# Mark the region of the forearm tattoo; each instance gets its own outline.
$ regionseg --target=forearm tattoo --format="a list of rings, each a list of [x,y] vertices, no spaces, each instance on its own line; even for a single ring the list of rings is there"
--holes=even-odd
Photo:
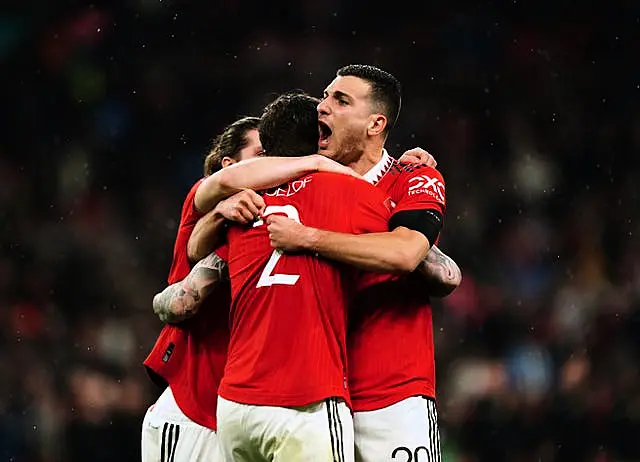
[[[462,278],[461,272],[457,264],[449,257],[434,246],[430,250],[421,266],[423,275],[424,275],[428,289],[430,295],[437,297],[445,297],[450,294],[460,285]]]
[[[153,306],[154,311],[163,323],[176,323],[192,317],[197,311],[202,302],[218,282],[228,280],[228,268],[226,262],[213,252],[195,265],[185,279],[169,286],[154,297]]]
[[[433,275],[434,279],[441,280],[450,280],[455,279],[459,269],[453,260],[445,254],[436,246],[432,246],[429,251],[424,261],[427,263],[428,273]]]

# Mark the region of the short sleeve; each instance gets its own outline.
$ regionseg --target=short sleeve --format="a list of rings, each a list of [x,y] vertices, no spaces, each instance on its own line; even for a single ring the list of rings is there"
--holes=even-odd
[[[444,180],[440,172],[428,166],[421,166],[416,169],[405,170],[402,174],[402,180],[398,181],[393,195],[396,205],[393,211],[394,214],[402,211],[421,210],[434,210],[444,215],[446,205]]]

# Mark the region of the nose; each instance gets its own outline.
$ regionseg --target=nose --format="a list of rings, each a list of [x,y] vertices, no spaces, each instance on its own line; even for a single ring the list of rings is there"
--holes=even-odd
[[[327,99],[323,99],[317,106],[317,110],[320,116],[321,115],[327,115],[329,112],[329,104],[327,103]]]

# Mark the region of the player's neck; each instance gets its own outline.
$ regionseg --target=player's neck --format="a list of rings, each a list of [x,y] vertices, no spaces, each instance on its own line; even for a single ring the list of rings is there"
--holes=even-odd
[[[375,149],[371,149],[363,153],[358,160],[349,164],[350,168],[360,175],[364,175],[376,165],[382,159],[383,153],[383,147],[376,147]]]

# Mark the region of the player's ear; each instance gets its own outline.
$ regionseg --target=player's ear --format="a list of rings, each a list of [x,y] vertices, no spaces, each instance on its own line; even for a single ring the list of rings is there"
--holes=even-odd
[[[387,118],[383,114],[377,113],[373,113],[370,117],[368,128],[368,136],[375,136],[379,135],[383,133],[386,127],[387,123]]]
[[[236,163],[237,163],[237,161],[230,157],[226,156],[222,158],[221,164],[222,168],[225,168]]]

